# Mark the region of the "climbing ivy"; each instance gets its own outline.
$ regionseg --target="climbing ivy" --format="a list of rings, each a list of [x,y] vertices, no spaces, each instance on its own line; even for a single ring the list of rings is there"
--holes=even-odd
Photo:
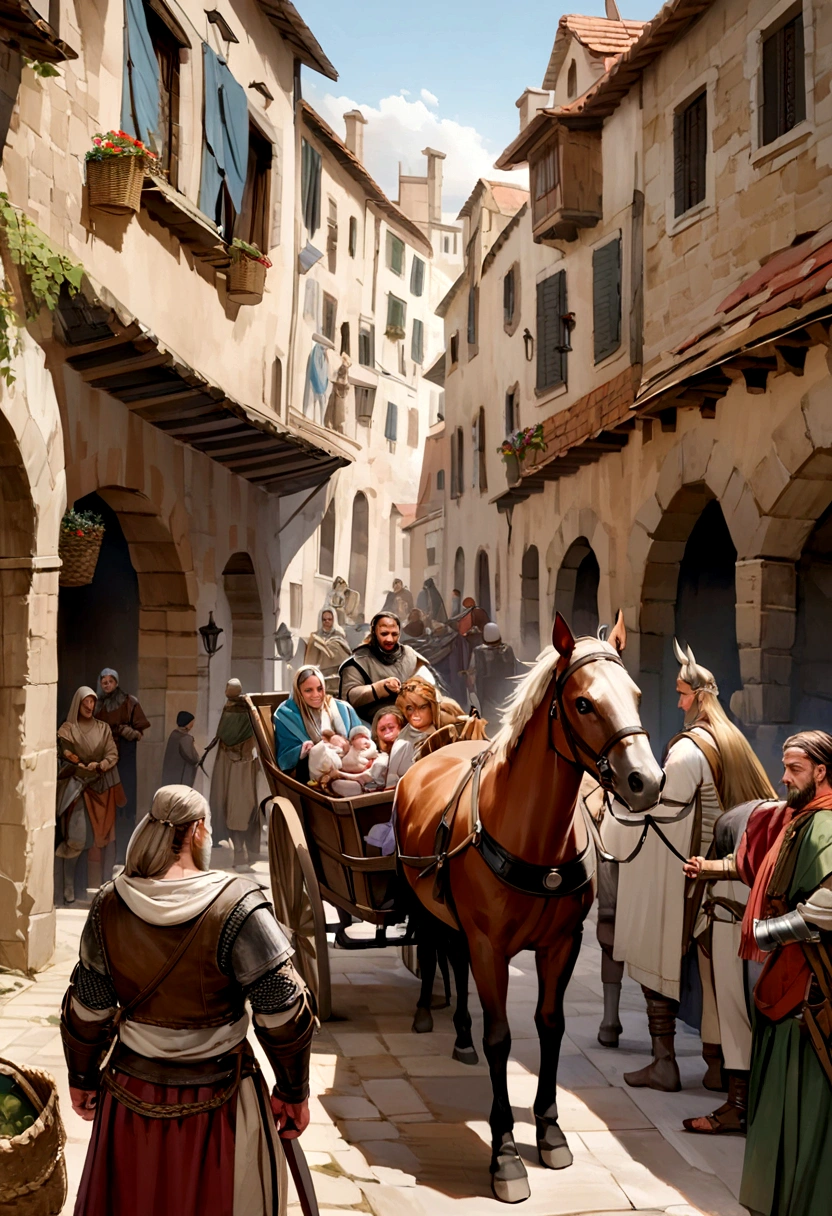
[[[50,63],[36,60],[32,60],[24,56],[23,59],[24,65],[32,70],[37,77],[44,78],[57,77],[61,74],[56,66]]]
[[[62,288],[66,285],[71,295],[76,294],[80,287],[84,272],[83,267],[75,263],[66,255],[56,251],[47,238],[25,214],[10,203],[7,194],[0,192],[0,224],[4,241],[13,263],[19,266],[28,279],[32,302],[24,320],[33,320],[44,305],[52,312],[57,306]],[[22,323],[16,298],[10,289],[6,288],[0,292],[0,376],[8,386],[15,382],[11,367],[12,359],[19,346],[18,330]]]

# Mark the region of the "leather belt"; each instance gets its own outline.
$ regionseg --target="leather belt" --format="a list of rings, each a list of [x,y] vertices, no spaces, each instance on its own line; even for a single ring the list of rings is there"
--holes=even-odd
[[[109,1062],[109,1068],[154,1085],[174,1087],[197,1087],[227,1082],[236,1074],[240,1063],[239,1056],[243,1055],[242,1074],[249,1075],[254,1057],[248,1042],[244,1040],[235,1048],[221,1056],[185,1062],[173,1059],[169,1060],[146,1057],[127,1048],[121,1042],[117,1043]]]
[[[553,867],[528,863],[513,856],[488,833],[485,828],[481,826],[479,841],[475,844],[486,863],[495,875],[512,888],[524,894],[538,897],[574,895],[588,885],[594,875],[594,859],[592,847],[588,846],[575,858],[558,866]]]

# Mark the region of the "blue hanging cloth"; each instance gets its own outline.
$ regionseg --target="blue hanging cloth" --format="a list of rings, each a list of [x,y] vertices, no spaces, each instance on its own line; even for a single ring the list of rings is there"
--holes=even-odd
[[[159,67],[149,32],[143,0],[125,0],[124,51],[121,130],[145,143],[154,152],[159,152],[160,110],[160,78]]]
[[[199,208],[212,219],[219,220],[219,198],[222,185],[226,185],[236,213],[241,210],[247,170],[249,142],[249,128],[248,109],[245,91],[232,75],[225,61],[215,53],[211,47],[203,42],[204,90],[204,133]]]

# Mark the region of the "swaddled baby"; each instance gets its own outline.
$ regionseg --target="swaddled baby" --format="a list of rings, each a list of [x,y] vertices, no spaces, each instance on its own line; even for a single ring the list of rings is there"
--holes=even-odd
[[[359,724],[350,731],[348,749],[341,757],[340,771],[330,783],[332,793],[341,797],[354,797],[364,792],[364,786],[372,780],[371,769],[378,756],[378,749],[373,741],[368,727]]]
[[[311,748],[308,758],[310,779],[309,784],[326,786],[334,779],[342,768],[343,760],[350,750],[350,745],[347,739],[331,730],[324,730],[320,741]]]

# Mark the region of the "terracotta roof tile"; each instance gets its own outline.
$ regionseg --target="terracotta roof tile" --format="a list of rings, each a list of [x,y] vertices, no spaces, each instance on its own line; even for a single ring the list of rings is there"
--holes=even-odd
[[[582,44],[595,53],[617,55],[627,49],[640,35],[646,23],[626,20],[616,21],[605,18],[575,14],[568,14],[561,17],[559,24],[569,30]]]

